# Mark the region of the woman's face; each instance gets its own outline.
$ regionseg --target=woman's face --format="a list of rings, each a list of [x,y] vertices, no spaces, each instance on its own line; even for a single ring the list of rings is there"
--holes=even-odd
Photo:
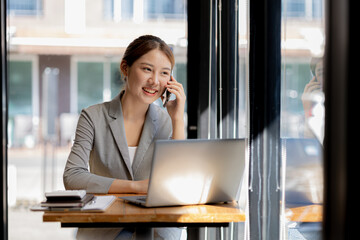
[[[145,54],[134,62],[131,67],[127,66],[125,73],[123,69],[123,74],[127,77],[126,86],[126,90],[128,94],[145,103],[150,104],[160,97],[164,92],[167,81],[169,81],[171,73],[171,63],[167,56],[161,51],[157,49],[155,49]]]

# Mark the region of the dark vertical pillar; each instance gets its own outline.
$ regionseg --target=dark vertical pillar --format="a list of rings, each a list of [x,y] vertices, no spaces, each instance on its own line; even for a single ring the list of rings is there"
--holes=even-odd
[[[206,138],[209,136],[214,137],[216,134],[216,117],[208,118],[216,114],[216,88],[214,87],[216,83],[216,51],[215,47],[216,21],[216,1],[200,0],[198,1],[188,1],[188,42],[187,83],[188,119],[188,138]],[[211,133],[207,134],[210,128]]]
[[[358,212],[357,194],[358,184],[358,169],[357,165],[359,126],[357,114],[358,104],[358,92],[359,86],[358,75],[359,39],[357,21],[355,17],[358,11],[354,0],[345,0],[341,1],[329,0],[326,6],[326,36],[324,76],[325,82],[325,124],[324,151],[324,227],[323,229],[324,235],[323,239],[354,239],[358,238],[357,222]]]
[[[249,90],[250,112],[250,134],[249,138],[250,150],[249,194],[250,228],[250,238],[262,240],[271,239],[279,239],[280,235],[280,158],[280,97],[281,41],[281,0],[261,0],[254,2],[250,2],[250,69]]]
[[[218,122],[222,122],[220,131],[223,138],[232,138],[236,137],[238,130],[238,108],[237,104],[239,99],[239,90],[238,86],[239,82],[238,71],[239,64],[238,45],[238,9],[237,0],[220,0],[221,6],[219,10],[222,14],[218,14],[219,18],[219,28],[218,32],[219,44],[219,50],[221,47],[221,57],[218,53],[218,69],[221,69],[221,74],[218,70],[218,82],[217,86],[222,87],[219,89],[218,100]]]

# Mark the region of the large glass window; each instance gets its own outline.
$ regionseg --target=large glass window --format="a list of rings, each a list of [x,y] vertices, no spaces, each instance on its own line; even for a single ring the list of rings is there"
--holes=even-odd
[[[157,35],[170,45],[174,52],[176,64],[174,71],[174,77],[186,87],[187,39],[186,0],[173,1],[117,0],[84,1],[22,0],[7,0],[8,47],[9,87],[9,120],[8,124],[9,138],[8,160],[9,170],[8,190],[9,194],[9,239],[24,239],[24,235],[30,239],[47,239],[57,237],[61,239],[75,239],[74,229],[61,228],[59,224],[42,223],[42,213],[30,212],[28,208],[43,200],[45,191],[63,189],[62,174],[73,140],[79,112],[84,108],[90,105],[110,100],[120,92],[123,84],[119,67],[120,61],[127,46],[133,39],[144,34]],[[54,128],[50,135],[46,130],[50,122]],[[47,88],[48,79],[54,82],[53,88]],[[50,110],[52,115],[50,119],[46,110]],[[34,15],[42,17],[27,17]],[[54,89],[56,94],[52,94]]]
[[[283,151],[284,175],[284,212],[283,219],[285,224],[284,229],[284,235],[290,239],[321,239],[321,223],[323,196],[323,163],[324,113],[324,97],[323,88],[325,79],[323,77],[323,60],[325,33],[324,24],[325,20],[323,10],[324,2],[320,0],[282,0],[283,9],[282,20],[282,55],[281,88],[282,97],[281,106],[281,134]],[[297,215],[298,209],[303,214]],[[312,217],[306,213],[313,213]]]

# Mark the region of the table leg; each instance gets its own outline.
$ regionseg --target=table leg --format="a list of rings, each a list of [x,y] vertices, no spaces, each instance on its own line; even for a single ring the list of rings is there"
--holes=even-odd
[[[136,228],[135,235],[135,239],[138,240],[153,240],[154,234],[154,229],[152,228]]]

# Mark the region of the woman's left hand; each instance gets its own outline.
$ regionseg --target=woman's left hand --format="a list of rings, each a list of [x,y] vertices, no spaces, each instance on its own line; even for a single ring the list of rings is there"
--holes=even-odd
[[[167,103],[166,107],[169,114],[173,122],[182,121],[184,121],[184,114],[186,98],[185,92],[182,84],[176,81],[174,77],[172,75],[171,77],[171,81],[168,81],[166,87],[170,93],[174,94],[177,98],[175,100],[171,100]]]

